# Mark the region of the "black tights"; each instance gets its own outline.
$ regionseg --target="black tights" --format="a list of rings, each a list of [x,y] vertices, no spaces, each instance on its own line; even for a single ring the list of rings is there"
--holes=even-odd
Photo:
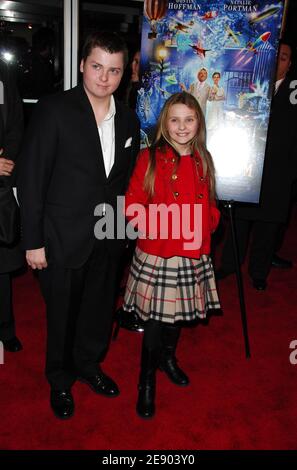
[[[176,347],[180,333],[181,328],[174,324],[170,324],[155,320],[151,319],[145,322],[144,331],[143,343],[143,347],[150,350],[160,350],[164,347],[171,345]]]
[[[162,346],[162,337],[163,323],[160,321],[149,319],[151,320],[146,321],[145,324],[144,328],[143,347],[150,350],[160,350]]]

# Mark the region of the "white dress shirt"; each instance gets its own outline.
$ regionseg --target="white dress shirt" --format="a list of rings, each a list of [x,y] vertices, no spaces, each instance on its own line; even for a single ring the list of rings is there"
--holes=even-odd
[[[274,94],[276,94],[279,88],[279,87],[283,81],[285,79],[283,78],[280,79],[275,82],[275,87]]]
[[[106,177],[108,177],[114,163],[115,157],[115,140],[114,117],[116,112],[115,103],[113,96],[111,96],[109,111],[103,120],[98,127],[98,129],[101,145],[103,155]]]

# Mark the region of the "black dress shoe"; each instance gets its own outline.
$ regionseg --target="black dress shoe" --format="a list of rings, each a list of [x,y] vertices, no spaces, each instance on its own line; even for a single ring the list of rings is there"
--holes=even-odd
[[[119,395],[119,391],[118,387],[114,381],[100,370],[99,370],[97,374],[93,376],[89,377],[79,377],[78,381],[88,384],[92,390],[96,393],[101,394],[108,397],[115,397]]]
[[[293,267],[293,263],[289,260],[284,259],[280,257],[275,254],[273,257],[271,265],[272,265],[272,267],[284,269],[289,269]]]
[[[262,279],[258,279],[254,278],[252,281],[253,286],[256,290],[260,291],[264,291],[266,289],[267,285],[267,284],[266,280]]]
[[[124,311],[121,307],[121,309],[119,309],[117,313],[120,326],[121,327],[134,332],[143,332],[144,330],[144,323],[135,312],[128,312]]]
[[[11,339],[2,341],[4,348],[5,351],[14,352],[22,351],[23,347],[19,339],[15,336],[11,338]]]
[[[51,407],[56,417],[63,420],[68,419],[73,416],[74,412],[74,403],[73,398],[71,393],[69,389],[65,390],[51,390],[50,401]]]

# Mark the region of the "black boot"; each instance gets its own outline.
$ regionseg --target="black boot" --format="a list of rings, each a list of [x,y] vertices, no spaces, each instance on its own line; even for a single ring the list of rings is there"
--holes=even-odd
[[[160,345],[162,326],[159,321],[149,320],[145,325],[144,335],[142,347],[141,366],[138,388],[138,398],[136,408],[137,414],[142,418],[152,418],[155,413],[155,401],[156,379],[156,371],[158,367],[160,358]]]
[[[189,384],[189,379],[185,373],[181,370],[177,364],[177,360],[175,356],[175,353],[181,329],[179,327],[172,325],[167,325],[163,324],[163,336],[162,334],[163,345],[160,362],[159,369],[167,374],[168,378],[176,385],[185,386]]]
[[[156,378],[156,371],[158,366],[159,358],[159,350],[152,350],[143,348],[142,352],[141,367],[140,378],[138,388],[138,399],[136,409],[138,415],[143,418],[152,418],[155,413],[155,400]]]

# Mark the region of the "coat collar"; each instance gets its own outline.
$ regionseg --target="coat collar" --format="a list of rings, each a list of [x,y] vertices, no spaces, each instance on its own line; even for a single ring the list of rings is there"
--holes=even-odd
[[[284,79],[280,84],[277,90],[277,91],[273,97],[273,101],[280,100],[278,99],[282,100],[286,94],[287,94],[289,89],[289,85],[291,81],[291,78],[287,76]]]
[[[165,159],[169,161],[171,161],[170,160],[175,162],[178,158],[178,154],[176,150],[168,144],[166,144],[166,145],[162,147],[158,147],[156,153],[156,157],[159,159]],[[198,151],[195,151],[195,153],[193,156],[194,158],[199,160],[200,158]]]

